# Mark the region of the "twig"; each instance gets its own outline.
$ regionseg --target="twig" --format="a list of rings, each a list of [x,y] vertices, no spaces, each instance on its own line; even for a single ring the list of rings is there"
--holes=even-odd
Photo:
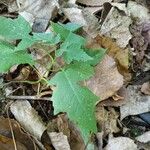
[[[12,125],[10,119],[8,111],[9,107],[12,103],[12,102],[8,104],[6,108],[7,118],[8,116],[9,125],[12,136],[14,147],[15,150],[17,150],[17,146],[14,133]]]
[[[25,99],[30,100],[41,100],[50,101],[52,100],[48,97],[38,97],[37,95],[33,96],[17,96],[13,95],[9,95],[7,96],[5,97],[9,99],[23,100],[27,100]]]

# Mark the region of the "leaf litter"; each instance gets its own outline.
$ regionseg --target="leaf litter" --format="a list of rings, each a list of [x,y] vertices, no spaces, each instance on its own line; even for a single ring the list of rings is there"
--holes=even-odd
[[[150,37],[149,20],[150,19],[148,2],[146,0],[142,4],[140,0],[131,1],[129,0],[127,5],[118,1],[105,0],[100,2],[96,0],[91,1],[77,0],[59,2],[55,0],[51,1],[43,1],[39,0],[34,3],[28,0],[24,1],[19,0],[8,3],[6,0],[4,7],[8,7],[8,10],[2,9],[2,16],[16,12],[23,16],[30,24],[30,27],[25,22],[21,24],[21,16],[16,19],[3,19],[1,26],[5,30],[0,30],[1,39],[1,43],[6,39],[8,43],[3,43],[2,49],[6,49],[0,54],[1,60],[0,71],[6,73],[2,76],[7,83],[11,84],[11,94],[19,96],[28,94],[33,99],[32,95],[36,95],[32,101],[27,101],[28,97],[24,96],[12,103],[10,107],[11,112],[9,115],[13,114],[18,123],[22,126],[29,137],[28,143],[36,145],[40,149],[54,149],[58,150],[67,149],[79,149],[83,150],[86,146],[84,142],[92,141],[93,143],[88,144],[87,149],[94,150],[94,145],[100,149],[114,150],[115,149],[138,149],[139,145],[146,148],[149,141],[149,125],[142,126],[144,133],[140,133],[135,137],[131,136],[133,129],[128,122],[133,122],[135,117],[139,117],[145,113],[150,116],[149,89],[149,54]],[[47,42],[58,44],[63,39],[66,43],[61,45],[56,54],[58,56],[63,56],[63,61],[59,59],[59,64],[53,64],[53,58],[57,48],[47,45]],[[7,145],[13,148],[14,140],[11,136],[1,134],[1,145],[5,146],[2,142],[8,141]],[[97,60],[103,57],[95,52],[87,52],[93,48],[96,49],[106,48],[106,53],[100,64]],[[44,102],[39,101],[38,106],[36,104],[41,95],[51,98],[54,108]],[[16,143],[19,149],[29,149],[22,138],[20,140],[15,136]],[[88,134],[92,132],[96,133],[102,130],[98,145],[93,142],[98,139],[94,135],[90,140]],[[58,29],[62,27],[63,34],[56,29],[48,28],[49,23],[54,25],[51,21],[60,23]],[[64,63],[75,63],[73,68],[66,67],[58,73],[57,70],[60,66],[64,66]],[[77,31],[81,35],[85,37],[85,41],[80,38],[80,45],[78,42],[76,36],[72,31]],[[37,61],[34,64],[36,71],[27,66],[28,70],[26,72],[26,63],[33,66],[32,58]],[[132,79],[138,80],[138,76],[142,76],[141,81],[145,84],[136,85]],[[79,26],[63,26],[67,22],[79,23]],[[60,39],[54,35],[49,34],[53,30],[60,34]],[[45,78],[48,78],[49,82],[54,87],[47,88]],[[73,61],[87,61],[88,65],[81,64]],[[43,141],[42,139],[46,132],[50,136]],[[123,125],[127,127],[129,135],[125,134]],[[9,30],[13,26],[21,32],[16,33],[15,30]],[[6,57],[6,51],[12,56],[12,60]],[[45,38],[43,33],[39,34],[33,32],[46,32],[48,34]],[[69,110],[68,118],[61,117]],[[21,50],[27,48],[31,54]],[[14,67],[11,72],[7,72],[12,65]],[[137,129],[141,129],[141,125],[136,124]],[[23,57],[18,57],[18,62],[14,61],[18,55]],[[4,118],[0,121],[3,123],[8,119]],[[9,127],[5,130],[11,135]],[[8,64],[2,62],[4,57]],[[142,120],[146,124],[150,120]],[[78,49],[78,51],[73,51],[73,48]],[[80,78],[74,76],[80,74]],[[3,95],[5,90],[1,89]],[[32,80],[34,84],[30,86]],[[14,122],[10,118],[8,121]],[[4,127],[8,126],[8,123],[4,125]],[[91,64],[93,69],[89,68]],[[86,109],[82,108],[87,105]],[[76,111],[76,115],[72,114]],[[72,101],[74,99],[79,101]],[[85,88],[86,85],[89,89]]]

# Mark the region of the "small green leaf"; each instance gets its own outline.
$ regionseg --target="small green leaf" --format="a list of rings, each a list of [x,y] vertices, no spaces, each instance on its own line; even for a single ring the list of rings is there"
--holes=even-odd
[[[89,56],[93,58],[92,60],[87,61],[87,63],[92,64],[90,65],[94,66],[100,62],[103,58],[106,52],[106,49],[100,48],[102,49],[85,49],[85,51]]]
[[[51,22],[51,26],[52,26],[54,32],[58,34],[59,34],[59,35],[63,41],[65,40],[71,31],[69,31],[69,30],[65,28],[61,25],[60,24]]]
[[[84,62],[88,60],[92,60],[93,58],[88,55],[82,48],[82,47],[85,43],[85,39],[84,38],[80,36],[70,32],[68,36],[62,45],[61,45],[59,50],[57,50],[56,55],[58,57],[62,55],[63,55],[64,59],[68,64],[72,62],[73,60],[82,61]]]
[[[49,83],[53,85],[57,85],[53,93],[52,99],[55,110],[54,108],[55,115],[56,114],[60,112],[67,112],[70,119],[75,122],[80,129],[84,139],[86,143],[87,142],[90,135],[90,133],[97,132],[96,123],[94,112],[95,104],[98,99],[98,97],[93,94],[89,89],[85,87],[80,85],[79,82],[90,78],[94,73],[93,68],[89,64],[83,63],[75,63],[70,65],[65,69],[60,72],[59,72],[51,79]]]
[[[31,55],[28,54],[24,51],[16,51],[14,50],[14,46],[11,45],[5,42],[0,41],[0,71],[1,73],[6,72],[14,65],[19,64],[23,64],[27,63],[31,65],[33,64],[33,61]]]
[[[2,17],[0,17],[0,36],[1,36],[8,39],[13,40],[26,38],[25,37],[31,32],[31,28],[28,22],[21,16],[20,15],[17,19],[13,19]]]

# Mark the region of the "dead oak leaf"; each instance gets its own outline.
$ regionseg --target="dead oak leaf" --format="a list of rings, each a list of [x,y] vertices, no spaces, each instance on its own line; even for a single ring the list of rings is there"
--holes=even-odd
[[[90,90],[95,94],[100,97],[100,100],[104,100],[110,97],[115,94],[115,92],[119,90],[123,85],[123,77],[118,71],[114,59],[107,55],[105,55],[105,56],[101,62],[95,67],[95,75],[89,80],[85,83]]]
[[[131,79],[131,74],[130,74],[128,69],[130,65],[129,62],[129,49],[127,48],[124,49],[119,47],[117,43],[112,40],[111,38],[103,36],[97,36],[94,40],[94,44],[96,47],[97,49],[98,45],[100,48],[100,46],[106,49],[107,49],[107,53],[108,55],[113,57],[115,60],[117,64],[117,67],[119,71],[124,77],[125,81],[130,81]],[[88,47],[93,47],[92,42],[90,43],[88,43]]]

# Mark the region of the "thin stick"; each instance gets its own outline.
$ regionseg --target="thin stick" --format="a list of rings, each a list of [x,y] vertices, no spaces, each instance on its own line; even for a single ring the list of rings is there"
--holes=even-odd
[[[12,102],[8,104],[6,108],[7,118],[8,116],[9,125],[12,136],[14,147],[15,150],[17,150],[17,146],[14,133],[12,125],[10,119],[8,111],[9,106],[13,103]]]
[[[39,97],[35,95],[36,96],[17,96],[13,95],[9,95],[7,96],[5,97],[9,99],[23,100],[27,100],[25,99],[32,100],[41,100],[50,101],[52,100],[48,97]]]

